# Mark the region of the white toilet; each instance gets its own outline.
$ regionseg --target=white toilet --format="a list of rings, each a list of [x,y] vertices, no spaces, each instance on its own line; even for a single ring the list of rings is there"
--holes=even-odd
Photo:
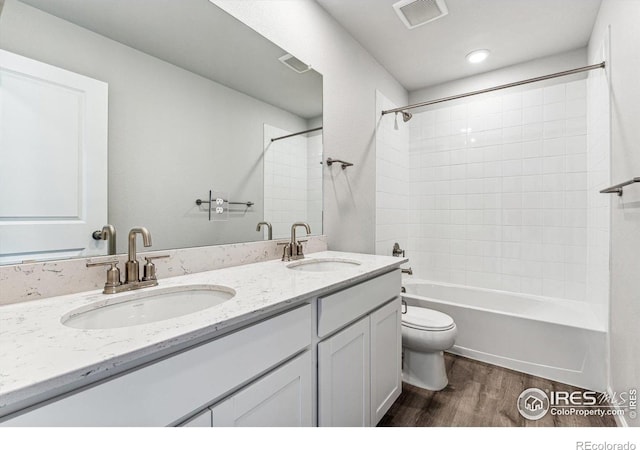
[[[404,382],[426,389],[436,391],[444,389],[448,383],[444,360],[443,351],[451,348],[454,344],[457,333],[456,325],[451,317],[443,313],[425,308],[414,306],[407,306],[406,313],[402,315],[402,328],[403,364],[402,374]]]

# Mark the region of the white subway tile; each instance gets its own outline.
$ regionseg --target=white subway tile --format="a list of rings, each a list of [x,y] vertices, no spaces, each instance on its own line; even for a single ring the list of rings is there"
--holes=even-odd
[[[522,160],[522,175],[533,175],[542,174],[543,164],[542,158],[530,158]]]
[[[506,177],[502,178],[502,193],[517,193],[522,192],[522,177],[516,176],[512,177]]]
[[[522,94],[523,103],[523,107],[527,107],[531,106],[542,105],[544,102],[544,96],[542,87],[541,88],[533,89],[525,91]]]
[[[544,105],[559,102],[564,102],[566,98],[566,91],[565,84],[557,84],[557,85],[546,87],[544,89]]]
[[[543,118],[545,122],[550,121],[562,120],[566,118],[565,105],[564,101],[557,103],[545,104],[544,107]]]
[[[565,138],[555,138],[553,139],[545,139],[543,142],[543,148],[544,156],[554,156],[561,155],[565,154],[565,150],[566,144]]]
[[[522,154],[523,158],[530,158],[539,157],[543,156],[543,140],[534,140],[532,141],[527,141],[522,144]]]
[[[543,135],[545,139],[550,139],[564,136],[566,127],[565,124],[565,120],[556,120],[554,121],[544,122],[543,127]]]
[[[543,174],[553,174],[564,173],[565,169],[565,160],[564,156],[552,156],[543,158]],[[542,182],[545,182],[544,178]]]
[[[519,92],[515,92],[517,93],[512,93],[504,95],[502,99],[502,111],[509,111],[514,110],[521,109],[523,104],[523,95]]]
[[[522,124],[528,125],[529,124],[540,123],[544,121],[544,110],[543,106],[534,106],[530,107],[522,109]]]
[[[527,124],[523,125],[523,141],[538,140],[544,137],[544,123],[534,123],[532,124]]]

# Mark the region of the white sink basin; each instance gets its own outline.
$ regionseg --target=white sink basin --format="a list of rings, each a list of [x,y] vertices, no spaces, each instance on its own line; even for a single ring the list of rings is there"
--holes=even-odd
[[[218,305],[229,300],[235,296],[235,291],[227,287],[207,285],[192,285],[171,287],[148,292],[138,291],[125,296],[96,303],[74,310],[62,317],[61,322],[66,326],[79,329],[106,329],[126,327],[160,321],[193,313]]]
[[[287,265],[286,268],[294,270],[312,272],[331,272],[352,269],[362,264],[354,260],[334,258],[318,258],[316,259],[312,259],[297,261]]]

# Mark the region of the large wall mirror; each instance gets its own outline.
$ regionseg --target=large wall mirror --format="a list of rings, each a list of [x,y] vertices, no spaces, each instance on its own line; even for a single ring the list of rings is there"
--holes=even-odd
[[[259,221],[272,222],[274,238],[286,237],[292,221],[307,221],[313,234],[322,234],[322,75],[206,0],[2,0],[0,20],[0,265],[107,253],[108,242],[94,239],[91,233],[109,223],[117,229],[117,253],[126,252],[127,232],[135,226],[146,226],[152,235],[154,250],[267,240],[267,229],[255,230]]]

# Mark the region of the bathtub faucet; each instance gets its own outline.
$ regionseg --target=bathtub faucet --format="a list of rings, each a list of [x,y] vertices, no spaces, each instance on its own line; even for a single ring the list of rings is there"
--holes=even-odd
[[[401,250],[399,243],[396,242],[393,247],[392,252],[392,256],[397,257],[403,257],[405,256],[405,252],[402,248]]]
[[[413,272],[411,267],[407,269],[401,269],[401,272],[404,274],[413,275]]]

